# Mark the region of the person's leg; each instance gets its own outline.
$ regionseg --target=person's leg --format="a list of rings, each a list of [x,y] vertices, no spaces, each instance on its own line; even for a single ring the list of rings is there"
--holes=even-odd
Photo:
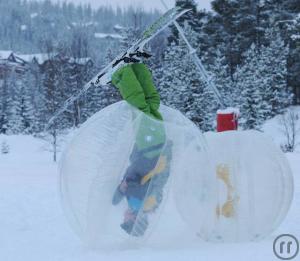
[[[169,174],[169,167],[170,159],[168,151],[169,145],[165,145],[153,152],[160,157],[153,169],[145,175],[144,175],[140,184],[151,183],[150,188],[144,201],[143,212],[149,212],[154,211],[158,206],[162,199],[162,190],[166,182],[167,178]],[[160,102],[160,98],[159,94],[156,89],[151,72],[145,64],[138,63],[132,66],[134,72],[144,91],[146,102],[149,104],[152,116],[159,120],[164,120],[159,112]],[[165,133],[163,121],[157,121],[156,123],[158,124],[155,128],[159,132],[156,134],[161,134]],[[154,140],[158,141],[159,139],[164,145],[166,136],[158,138],[161,135],[155,135],[156,138]],[[151,125],[156,122],[149,122],[149,123],[144,125]],[[160,124],[157,123],[161,122]]]
[[[121,68],[114,73],[112,77],[112,82],[119,90],[124,100],[151,117],[143,116],[142,117],[139,123],[136,127],[136,144],[139,151],[159,144],[163,144],[165,139],[165,133],[164,126],[162,122],[162,117],[158,110],[159,109],[160,99],[159,95],[154,86],[151,73],[145,64],[130,64]],[[144,154],[148,158],[153,158],[159,154],[160,149],[155,150]],[[152,118],[158,119],[160,121],[153,121]]]
[[[136,155],[138,157],[132,157],[130,164],[124,176],[123,180],[117,189],[111,202],[115,205],[119,203],[126,196],[129,209],[126,213],[130,213],[132,215],[125,215],[124,220],[121,227],[130,234],[134,233],[133,228],[137,226],[139,231],[138,235],[142,236],[147,227],[147,223],[144,218],[136,218],[141,215],[144,216],[143,212],[144,198],[148,190],[150,180],[147,180],[146,184],[141,184],[141,179],[149,173],[155,166],[161,150],[163,146],[156,146],[164,143],[165,139],[165,133],[163,125],[161,121],[154,121],[153,117],[157,119],[161,120],[162,118],[158,111],[160,101],[159,96],[153,84],[151,74],[146,66],[137,66],[137,73],[133,70],[134,64],[123,67],[115,72],[112,78],[112,83],[118,88],[123,99],[133,106],[147,114],[153,116],[149,117],[143,117],[141,122],[137,130],[136,139],[136,153],[133,151],[132,155]]]
[[[140,110],[149,115],[150,113],[150,107],[148,103],[147,104],[146,99],[143,88],[141,87],[140,83],[137,79],[132,67],[134,65],[130,64],[123,67],[116,71],[112,76],[112,83],[118,88],[123,99],[136,108]]]
[[[166,184],[170,174],[170,168],[172,157],[172,151],[173,143],[168,140],[162,152],[159,160],[154,170],[144,177],[142,181],[149,181],[149,177],[151,180],[144,202],[144,207],[143,205],[144,212],[154,212],[159,206],[162,201],[163,197],[163,190]]]
[[[160,98],[159,94],[156,89],[153,80],[152,75],[149,69],[145,64],[141,63],[136,63],[132,65],[132,68],[136,76],[136,77],[140,84],[143,89],[146,101],[150,107],[150,111],[152,116],[159,120],[162,120],[162,117],[158,110],[159,110],[160,102]]]

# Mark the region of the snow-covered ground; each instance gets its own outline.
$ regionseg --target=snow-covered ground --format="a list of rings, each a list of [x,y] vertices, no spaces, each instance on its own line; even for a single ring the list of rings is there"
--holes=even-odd
[[[295,191],[294,200],[290,212],[280,228],[264,241],[256,243],[230,244],[214,244],[203,242],[195,236],[178,221],[178,215],[173,207],[169,206],[165,210],[161,218],[160,226],[170,227],[170,234],[153,245],[147,246],[98,251],[92,251],[84,248],[79,240],[70,228],[65,218],[61,207],[58,189],[58,178],[57,165],[53,163],[51,153],[44,150],[44,141],[28,136],[0,136],[0,145],[5,138],[10,150],[8,154],[0,154],[0,260],[7,261],[51,261],[82,260],[86,261],[93,260],[173,260],[259,260],[278,260],[274,255],[272,249],[273,240],[278,234],[289,233],[294,235],[300,239],[300,227],[299,223],[300,217],[300,152],[286,154],[291,165],[295,180]],[[265,130],[279,143],[276,118],[265,125]],[[178,229],[174,229],[174,223]],[[300,260],[299,256],[294,260]]]

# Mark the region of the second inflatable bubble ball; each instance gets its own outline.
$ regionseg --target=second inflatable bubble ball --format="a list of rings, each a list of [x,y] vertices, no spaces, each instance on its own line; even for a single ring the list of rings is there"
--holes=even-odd
[[[255,131],[230,131],[219,133],[205,133],[208,149],[209,161],[204,164],[195,172],[187,172],[185,176],[178,176],[175,185],[177,206],[183,218],[193,231],[205,240],[216,242],[238,242],[260,240],[271,234],[281,223],[288,212],[293,196],[293,177],[287,161],[284,154],[273,144],[272,140],[262,133]]]

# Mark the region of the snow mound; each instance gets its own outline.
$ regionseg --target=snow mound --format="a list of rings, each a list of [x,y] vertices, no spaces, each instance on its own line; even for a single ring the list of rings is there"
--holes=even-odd
[[[60,164],[61,197],[65,212],[74,230],[89,247],[111,248],[130,243],[137,244],[142,243],[152,235],[160,232],[153,230],[159,219],[167,195],[170,182],[172,178],[178,175],[183,177],[195,174],[207,161],[203,136],[197,127],[178,111],[165,106],[161,106],[161,112],[165,121],[157,121],[138,111],[124,102],[119,102],[105,108],[92,117],[78,130],[64,152]],[[147,215],[149,225],[146,229],[146,233],[139,237],[132,236],[141,228],[141,223],[136,221],[131,236],[121,229],[120,225],[123,221],[125,212],[128,207],[126,200],[115,206],[111,205],[114,193],[121,181],[125,172],[130,165],[131,155],[134,147],[139,139],[145,138],[148,143],[154,141],[156,136],[164,136],[165,144],[161,151],[161,155],[168,155],[166,173],[162,171],[152,178],[145,198],[150,198],[153,192],[161,201],[157,208],[152,211],[147,210],[145,206],[140,210],[136,220],[141,216]],[[163,181],[166,185],[157,182],[164,176]],[[155,190],[161,188],[159,196]]]
[[[257,131],[230,131],[221,133],[206,133],[207,151],[210,161],[194,171],[187,171],[183,176],[178,176],[175,185],[177,206],[183,218],[202,238],[209,241],[228,242],[235,242],[259,240],[267,236],[281,224],[289,209],[293,195],[293,177],[285,156],[274,144],[270,138]]]

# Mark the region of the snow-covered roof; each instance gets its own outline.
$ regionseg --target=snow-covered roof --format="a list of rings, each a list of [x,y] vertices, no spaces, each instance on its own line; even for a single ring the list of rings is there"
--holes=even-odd
[[[5,60],[9,58],[13,53],[12,51],[6,50],[0,50],[0,58],[1,60]]]
[[[37,17],[38,15],[38,13],[31,13],[30,17],[33,18]]]
[[[115,30],[123,30],[124,28],[124,27],[118,24],[117,23],[114,27]]]
[[[78,64],[83,65],[87,64],[89,61],[92,61],[92,59],[88,57],[84,58],[70,58],[69,61],[70,63],[74,63]]]
[[[73,27],[79,26],[88,27],[89,26],[98,25],[98,22],[89,21],[91,22],[79,23],[75,22],[71,22],[71,25],[75,26]]]
[[[240,115],[240,110],[237,108],[227,107],[229,108],[223,109],[221,110],[220,108],[217,112],[217,114],[221,115],[219,114],[231,114]]]
[[[0,49],[0,60],[7,60],[11,57],[13,57],[13,62],[15,62],[25,65],[23,64],[35,62],[41,65],[43,64],[52,57],[52,58],[56,56],[58,54],[53,53],[49,54],[45,53],[29,54],[24,54],[14,53],[11,51],[1,51]],[[84,65],[93,60],[89,57],[85,57],[87,58],[68,58],[70,63],[74,63]]]
[[[120,40],[124,38],[122,36],[118,34],[114,34],[100,33],[96,33],[94,34],[95,38],[104,39],[115,39]]]
[[[47,60],[49,59],[49,55],[47,54],[41,53],[37,53],[39,54],[16,54],[15,57],[18,58],[19,58],[28,63],[30,63],[34,61],[35,60],[38,64],[42,64]]]
[[[23,25],[25,24],[21,25],[21,30],[23,31],[27,30],[27,25]]]

